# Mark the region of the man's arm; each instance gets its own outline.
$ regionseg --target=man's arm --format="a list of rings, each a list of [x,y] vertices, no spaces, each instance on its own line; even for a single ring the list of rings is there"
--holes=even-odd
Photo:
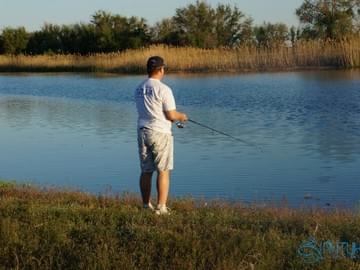
[[[176,110],[172,110],[168,111],[164,111],[165,115],[167,119],[168,120],[172,122],[178,121],[182,122],[186,122],[188,119],[187,115],[185,113],[179,112]]]

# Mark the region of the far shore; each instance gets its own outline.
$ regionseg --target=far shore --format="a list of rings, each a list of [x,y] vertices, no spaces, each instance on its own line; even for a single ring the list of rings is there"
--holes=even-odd
[[[165,58],[168,73],[236,73],[309,70],[326,69],[347,69],[360,68],[360,37],[337,42],[312,41],[302,42],[293,47],[280,46],[269,48],[258,48],[251,46],[246,46],[233,49],[228,48],[204,49],[185,47],[170,47],[162,45],[153,46],[137,50],[128,50],[123,52],[91,55],[59,55],[55,54],[39,55],[0,55],[0,72],[80,72],[126,74],[146,74],[145,64],[148,57],[155,55],[160,55]]]
[[[26,75],[37,74],[57,75],[62,74],[88,74],[103,77],[135,75],[133,76],[142,75],[146,75],[146,70],[141,68],[137,71],[124,69],[125,70],[116,69],[118,70],[104,70],[89,66],[90,67],[52,67],[48,68],[44,67],[20,67],[8,66],[6,67],[0,67],[0,75],[5,75],[22,74]],[[216,69],[208,70],[203,69],[193,70],[188,70],[168,69],[166,73],[169,75],[199,76],[224,75],[231,75],[261,73],[271,73],[294,72],[321,71],[333,71],[360,70],[360,67],[350,68],[345,68],[330,66],[311,66],[307,67],[291,67],[283,68],[261,69],[247,69],[237,70],[233,69],[223,70],[214,70]]]

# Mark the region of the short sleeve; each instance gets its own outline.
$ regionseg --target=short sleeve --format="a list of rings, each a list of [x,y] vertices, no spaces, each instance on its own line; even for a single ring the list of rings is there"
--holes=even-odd
[[[167,111],[176,110],[176,106],[174,97],[172,92],[170,88],[165,89],[167,90],[164,89],[162,98],[163,104],[163,111]]]

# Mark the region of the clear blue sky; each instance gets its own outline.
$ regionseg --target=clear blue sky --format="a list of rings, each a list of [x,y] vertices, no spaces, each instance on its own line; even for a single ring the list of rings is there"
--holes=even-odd
[[[15,27],[20,26],[25,26],[27,30],[31,31],[40,29],[44,22],[59,24],[69,24],[81,22],[89,22],[92,14],[99,9],[126,16],[136,16],[145,18],[151,25],[164,18],[174,16],[176,8],[183,7],[191,3],[195,3],[195,0],[187,0],[183,1],[175,0],[73,0],[0,0],[0,30],[7,26]],[[206,2],[215,7],[219,3],[235,5],[246,14],[251,16],[254,20],[255,24],[260,24],[265,21],[268,22],[283,22],[290,26],[293,25],[298,26],[298,21],[295,15],[295,9],[300,6],[303,0],[233,0],[207,0]]]

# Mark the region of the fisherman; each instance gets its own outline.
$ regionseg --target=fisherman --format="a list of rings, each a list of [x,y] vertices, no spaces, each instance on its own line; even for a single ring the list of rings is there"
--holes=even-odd
[[[152,209],[158,215],[169,214],[169,209],[166,205],[168,197],[169,190],[170,172],[173,168],[173,149],[172,122],[185,122],[189,119],[186,114],[177,111],[174,97],[171,88],[162,82],[165,72],[165,66],[164,59],[158,56],[151,56],[147,62],[147,68],[148,78],[137,87],[135,93],[135,98],[138,115],[138,142],[141,172],[140,179],[140,187],[144,209]],[[157,173],[157,205],[155,209],[150,200],[152,176],[155,170]]]

